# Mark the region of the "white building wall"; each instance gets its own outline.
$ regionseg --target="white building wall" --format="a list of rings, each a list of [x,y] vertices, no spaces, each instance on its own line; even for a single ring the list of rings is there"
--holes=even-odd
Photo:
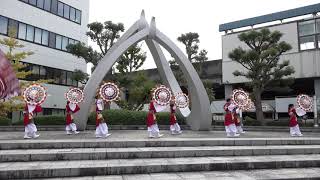
[[[297,78],[320,77],[320,60],[319,62],[320,55],[320,51],[318,50],[307,51],[299,52],[297,22],[292,22],[292,23],[276,25],[275,26],[267,27],[272,31],[277,30],[283,33],[283,38],[282,36],[281,41],[285,41],[291,45],[292,49],[285,54],[281,56],[281,60],[289,60],[290,63],[294,68],[296,72],[291,77]],[[245,49],[248,47],[238,39],[238,36],[241,32],[222,36],[222,48],[223,62],[222,66],[223,78],[223,83],[230,84],[247,82],[248,80],[242,77],[236,77],[232,74],[235,70],[246,71],[239,63],[231,61],[228,55],[232,50],[238,47],[241,47]]]
[[[40,28],[83,42],[87,44],[88,40],[86,34],[89,17],[89,0],[59,0],[82,11],[81,20],[81,25],[35,7],[17,0],[1,0],[0,15]],[[27,51],[32,51],[35,53],[22,61],[45,66],[70,71],[74,71],[75,69],[79,69],[85,72],[87,67],[85,61],[74,56],[69,53],[44,46],[39,45],[25,41],[19,40],[21,44],[27,46],[20,50]],[[68,86],[47,84],[48,92],[49,95],[43,105],[44,108],[51,108],[64,109],[66,101],[64,98],[64,94],[69,88]],[[5,47],[1,46],[0,48],[6,51]],[[7,36],[0,35],[0,39]]]

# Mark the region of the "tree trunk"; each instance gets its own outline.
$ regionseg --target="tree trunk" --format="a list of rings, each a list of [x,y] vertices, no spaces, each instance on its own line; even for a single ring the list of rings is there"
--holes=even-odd
[[[261,97],[261,90],[254,90],[253,94],[254,93],[255,100],[256,116],[257,120],[261,122],[262,125],[266,125],[265,124],[262,108]]]

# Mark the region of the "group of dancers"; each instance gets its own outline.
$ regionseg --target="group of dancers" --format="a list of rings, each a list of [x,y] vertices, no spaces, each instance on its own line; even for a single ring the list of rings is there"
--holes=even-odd
[[[158,138],[163,136],[160,132],[157,122],[156,113],[160,112],[170,107],[170,131],[173,136],[182,133],[175,114],[177,107],[180,109],[180,112],[185,112],[186,108],[190,112],[188,108],[189,104],[189,100],[187,95],[181,92],[173,96],[170,89],[162,85],[157,85],[156,88],[152,89],[150,94],[151,100],[149,104],[149,110],[146,119],[148,138]],[[246,132],[242,128],[242,124],[240,118],[242,115],[242,110],[249,110],[255,107],[250,99],[248,93],[240,89],[234,89],[231,98],[227,99],[223,108],[225,112],[225,119],[224,124],[227,137],[237,137]],[[40,136],[37,133],[37,128],[34,122],[34,115],[42,111],[41,105],[44,101],[46,96],[45,88],[40,85],[36,84],[31,86],[24,91],[24,98],[26,102],[24,113],[25,139],[36,138]],[[95,97],[96,117],[96,127],[95,136],[98,138],[105,138],[110,136],[106,120],[102,113],[105,104],[114,101],[119,98],[119,88],[113,83],[104,83]],[[84,94],[82,90],[78,88],[71,88],[66,94],[67,103],[66,106],[66,135],[78,134],[76,123],[74,121],[74,114],[80,110],[79,104],[84,98]],[[289,123],[291,136],[303,136],[300,130],[297,118],[297,115],[301,116],[312,110],[312,98],[306,95],[302,94],[297,97],[297,103],[299,107],[296,109],[293,104],[289,104],[288,109],[288,113],[290,117]]]
[[[37,104],[29,103],[27,102],[25,106],[24,113],[24,121],[25,131],[24,138],[27,139],[34,138],[38,138],[40,134],[37,134],[37,128],[34,122],[34,116],[38,113],[42,111],[41,105]],[[163,104],[159,105],[152,97],[149,106],[149,110],[147,114],[146,121],[148,133],[148,138],[159,138],[163,136],[160,132],[157,122],[156,113],[165,109],[168,106]],[[97,95],[95,96],[96,118],[96,129],[95,134],[96,138],[105,138],[111,135],[109,132],[105,117],[103,117],[102,112],[106,103],[111,103],[108,101],[104,101],[97,92]],[[74,114],[78,112],[80,109],[79,105],[68,100],[66,106],[66,125],[65,129],[67,135],[78,134],[77,126],[74,120]],[[169,104],[170,108],[170,130],[172,135],[177,135],[182,133],[181,129],[177,121],[175,113],[176,112],[175,97],[171,95],[171,99]]]

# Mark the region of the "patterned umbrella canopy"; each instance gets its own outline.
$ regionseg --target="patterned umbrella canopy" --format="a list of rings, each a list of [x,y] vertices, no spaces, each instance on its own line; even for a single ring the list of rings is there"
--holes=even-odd
[[[5,55],[0,49],[0,99],[7,99],[11,97],[16,96],[18,95],[20,91],[19,88],[19,82],[13,69],[12,68],[10,63],[5,56]]]

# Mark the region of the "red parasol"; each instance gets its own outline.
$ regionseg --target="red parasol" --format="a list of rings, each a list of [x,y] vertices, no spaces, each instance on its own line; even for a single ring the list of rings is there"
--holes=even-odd
[[[12,68],[10,63],[5,56],[5,55],[0,49],[0,99],[6,99],[18,95],[20,91],[19,90],[19,82],[13,69]]]

